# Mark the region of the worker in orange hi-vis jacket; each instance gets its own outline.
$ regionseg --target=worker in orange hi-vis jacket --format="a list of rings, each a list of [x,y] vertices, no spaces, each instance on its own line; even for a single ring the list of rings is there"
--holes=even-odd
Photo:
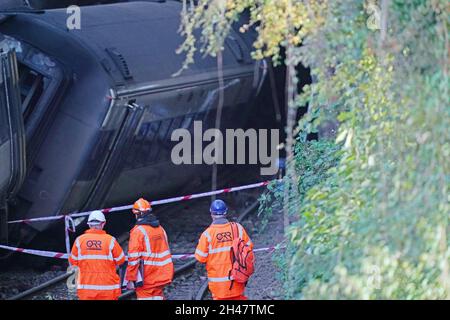
[[[136,218],[136,226],[130,231],[130,236],[128,254],[128,265],[125,278],[128,282],[127,289],[135,289],[138,300],[164,300],[163,287],[173,281],[174,269],[171,253],[169,248],[167,234],[155,216],[151,213],[152,209],[150,203],[146,200],[141,198],[135,202],[132,210]],[[138,274],[139,270],[143,270],[143,286],[136,286],[135,284],[138,279]]]
[[[206,267],[208,279],[208,284],[214,300],[248,300],[244,294],[245,288],[245,283],[236,282],[230,279],[230,275],[232,267],[232,262],[230,254],[234,239],[232,225],[228,220],[226,216],[228,210],[226,204],[221,200],[215,200],[211,205],[210,211],[213,222],[202,234],[199,240],[195,253],[195,258],[202,263],[206,263]],[[252,250],[253,244],[244,228],[240,224],[236,223],[240,239],[242,239]]]
[[[89,216],[88,221],[89,229],[75,240],[69,260],[72,265],[78,267],[79,273],[77,283],[77,293],[80,300],[117,300],[121,293],[120,279],[115,268],[125,262],[125,256],[122,249],[114,237],[106,233],[103,229],[106,222],[105,217],[101,211],[93,211]]]

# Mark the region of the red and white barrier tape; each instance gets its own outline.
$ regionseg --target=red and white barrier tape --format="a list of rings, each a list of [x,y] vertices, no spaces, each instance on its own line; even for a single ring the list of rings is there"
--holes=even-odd
[[[2,245],[0,245],[0,249],[23,253],[39,256],[53,258],[64,259],[68,259],[68,254],[61,253],[57,252],[38,250],[30,249],[19,248]]]
[[[64,259],[68,259],[70,252],[70,241],[69,232],[75,232],[75,225],[73,219],[74,218],[90,215],[91,211],[90,211],[66,215],[61,215],[28,219],[9,221],[8,224],[19,223],[24,223],[64,219],[65,225],[65,244],[67,253],[29,249],[10,247],[11,246],[0,245],[0,249],[40,256],[44,257]],[[226,193],[228,193],[267,186],[272,181],[263,181],[265,182],[256,183],[242,186],[227,188],[219,190],[165,199],[150,202],[152,206],[159,205],[205,197]],[[109,213],[122,211],[131,209],[134,205],[128,205],[100,210],[104,213]],[[188,259],[194,257],[194,254],[178,254],[173,255],[173,259],[178,260]],[[275,250],[277,247],[269,247],[267,248],[254,249],[254,252]]]
[[[261,252],[265,251],[272,252],[276,250],[285,248],[285,246],[281,246],[277,245],[275,246],[267,247],[255,249],[253,249],[253,252]],[[195,256],[195,254],[173,254],[172,257],[172,259],[177,260],[185,260],[196,257]]]
[[[50,251],[37,250],[33,249],[28,249],[12,247],[10,246],[0,245],[0,249],[29,254],[39,256],[51,258],[64,259],[68,259],[69,254]],[[196,255],[193,254],[176,254],[172,255],[172,260],[184,260],[192,258]],[[284,248],[286,247],[277,245],[275,246],[267,247],[255,249],[252,251],[255,252],[268,251],[269,252]]]
[[[227,188],[219,190],[201,193],[182,196],[159,200],[149,202],[153,205],[151,206],[171,203],[205,197],[226,193],[228,193],[267,186],[271,181],[263,181],[265,182],[256,183],[242,186]],[[9,220],[8,224],[19,223],[25,223],[41,221],[49,221],[53,220],[66,219],[65,217],[75,218],[89,215],[93,211],[89,211],[85,212],[77,213],[65,215],[59,215],[47,217],[43,217],[10,221]],[[134,205],[127,205],[112,208],[100,209],[104,214],[109,213],[127,210],[130,210]]]

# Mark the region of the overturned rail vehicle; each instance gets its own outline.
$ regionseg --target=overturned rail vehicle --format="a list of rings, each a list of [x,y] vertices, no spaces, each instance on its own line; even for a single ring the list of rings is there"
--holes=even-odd
[[[174,52],[183,40],[178,33],[181,6],[179,2],[169,1],[164,3],[134,2],[82,7],[81,30],[67,30],[67,10],[57,9],[43,11],[7,13],[0,20],[1,65],[0,86],[0,182],[1,234],[3,242],[7,241],[8,232],[16,234],[15,228],[31,228],[36,233],[50,227],[47,223],[7,226],[7,221],[88,210],[129,203],[141,195],[154,199],[175,193],[195,176],[210,174],[203,166],[175,165],[170,161],[171,148],[177,142],[171,142],[171,132],[179,127],[193,130],[193,121],[203,120],[203,128],[213,127],[219,95],[216,59],[196,57],[196,63],[179,76],[173,76],[181,67],[185,57]],[[242,127],[249,116],[247,105],[256,96],[265,76],[261,62],[255,62],[250,58],[251,42],[244,36],[232,30],[223,54],[224,94],[223,127],[230,128]]]

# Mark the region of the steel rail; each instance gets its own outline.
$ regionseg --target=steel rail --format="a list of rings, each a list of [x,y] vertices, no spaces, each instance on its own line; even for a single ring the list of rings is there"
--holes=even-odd
[[[19,300],[35,294],[43,290],[59,283],[67,279],[74,274],[74,271],[67,273],[63,274],[54,278],[35,287],[29,289],[14,296],[8,298],[5,300]],[[175,277],[187,270],[195,266],[197,261],[193,258],[192,260],[175,269],[174,273]],[[247,215],[255,209],[259,202],[257,200],[253,203],[247,208],[245,210],[236,220],[237,222],[241,222]],[[205,294],[206,290],[208,286],[208,282],[206,280],[202,285],[200,289],[195,296],[195,300],[201,300]],[[123,293],[119,296],[119,300],[123,300],[129,298],[135,294],[135,290],[128,290]],[[231,180],[231,176],[227,177]]]
[[[19,300],[31,295],[32,295],[40,291],[56,284],[60,282],[65,280],[75,273],[72,271],[56,277],[35,287],[34,287],[16,295],[6,299],[9,300]]]

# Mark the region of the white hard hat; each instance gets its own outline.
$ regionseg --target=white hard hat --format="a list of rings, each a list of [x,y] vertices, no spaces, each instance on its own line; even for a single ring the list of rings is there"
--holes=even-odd
[[[96,225],[106,221],[104,214],[101,211],[97,210],[92,212],[91,212],[88,219],[88,224]]]

